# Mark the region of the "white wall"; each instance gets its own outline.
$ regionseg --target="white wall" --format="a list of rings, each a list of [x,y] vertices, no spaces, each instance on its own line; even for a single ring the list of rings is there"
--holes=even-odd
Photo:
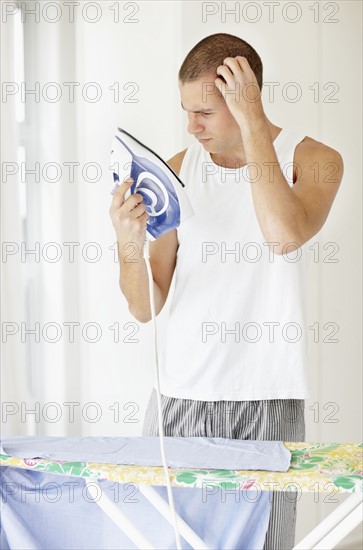
[[[343,182],[323,230],[312,241],[320,246],[319,262],[310,261],[308,302],[311,324],[319,322],[323,338],[330,333],[324,323],[333,322],[339,326],[338,343],[309,341],[309,371],[314,397],[306,403],[307,441],[346,442],[362,440],[361,387],[361,171],[361,2],[319,2],[319,19],[314,22],[313,2],[300,2],[301,18],[296,24],[285,19],[294,17],[293,8],[282,15],[287,2],[279,2],[271,22],[265,3],[260,3],[262,17],[257,23],[250,22],[257,12],[243,10],[244,3],[226,2],[230,9],[236,4],[241,10],[239,23],[232,14],[223,19],[221,2],[138,2],[120,11],[120,22],[115,22],[114,2],[99,2],[101,17],[97,23],[87,22],[77,9],[74,24],[64,16],[58,23],[26,21],[28,81],[78,82],[74,104],[65,98],[54,104],[28,101],[28,134],[24,137],[31,160],[81,163],[73,184],[65,173],[56,185],[43,180],[36,185],[29,178],[27,234],[30,249],[36,240],[43,244],[55,240],[65,253],[60,262],[21,263],[16,257],[3,266],[3,320],[24,319],[25,284],[20,274],[32,273],[30,320],[45,323],[80,322],[80,328],[95,322],[102,332],[98,343],[87,342],[76,329],[75,342],[68,343],[65,330],[59,343],[24,344],[14,338],[4,348],[2,401],[57,402],[63,418],[51,423],[45,414],[35,425],[30,416],[27,425],[16,414],[1,426],[3,433],[40,433],[48,435],[140,435],[145,409],[153,381],[151,326],[138,324],[131,316],[118,286],[118,265],[114,260],[114,233],[108,212],[111,200],[112,178],[108,168],[112,137],[117,125],[129,130],[167,159],[193,141],[186,133],[186,117],[179,105],[177,71],[187,52],[202,38],[217,31],[237,34],[252,44],[264,62],[264,82],[279,82],[273,102],[269,100],[267,84],[262,92],[266,114],[277,125],[303,128],[306,134],[340,151],[346,164]],[[24,241],[19,224],[19,184],[14,176],[10,186],[2,186],[3,240]],[[297,540],[335,506],[321,501],[315,505],[309,493],[300,499]],[[17,139],[12,121],[12,103],[3,106],[5,128],[13,141],[2,149],[4,161],[13,157]],[[281,93],[283,86],[295,81],[302,91],[301,101],[289,102]],[[88,163],[97,163],[103,175],[94,184],[82,177],[81,170]],[[91,104],[80,91],[90,82],[96,82],[103,95],[100,100]],[[94,263],[81,254],[89,243],[98,243],[101,258]],[[170,299],[158,319],[159,339],[162,343]],[[67,260],[64,242],[78,242],[74,264]],[[329,243],[336,243],[338,263],[329,263]],[[70,422],[66,402],[77,403],[74,422]],[[111,85],[119,84],[120,100],[115,102]],[[311,88],[318,82],[320,98],[315,103]],[[2,34],[11,46],[11,27],[7,25]],[[137,102],[127,102],[127,94],[135,88]],[[216,13],[202,19],[208,3]],[[114,325],[118,322],[120,341],[114,342]],[[13,80],[10,62],[5,67],[7,80]],[[33,375],[31,393],[27,371],[31,366]],[[340,88],[332,98],[339,102],[328,102],[335,85]],[[128,335],[137,341],[128,343]],[[98,411],[98,421],[91,421]],[[340,10],[333,14],[335,4]]]

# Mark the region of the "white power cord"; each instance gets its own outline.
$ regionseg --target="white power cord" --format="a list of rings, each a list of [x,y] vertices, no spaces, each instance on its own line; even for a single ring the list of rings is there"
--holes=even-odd
[[[170,481],[168,467],[166,462],[164,444],[164,435],[162,417],[162,412],[161,397],[159,377],[158,354],[157,349],[157,340],[156,319],[154,297],[154,290],[153,277],[149,257],[150,259],[149,250],[149,240],[145,239],[143,254],[145,261],[148,275],[149,287],[150,304],[153,328],[154,338],[155,361],[157,389],[158,418],[161,455],[165,474],[169,504],[173,518],[177,550],[181,550],[180,537],[178,529],[173,497]]]

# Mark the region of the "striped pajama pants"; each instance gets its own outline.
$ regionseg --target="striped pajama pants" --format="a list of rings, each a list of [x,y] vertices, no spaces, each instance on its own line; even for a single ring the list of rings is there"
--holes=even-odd
[[[297,399],[279,399],[255,401],[202,401],[169,397],[161,395],[164,432],[164,436],[187,437],[217,437],[248,440],[263,440],[293,442],[305,441],[305,420],[304,415],[305,401]],[[270,519],[263,550],[283,550],[292,549],[295,543],[296,511],[297,493],[273,492]],[[156,390],[153,388],[146,412],[142,436],[158,436],[158,416]]]

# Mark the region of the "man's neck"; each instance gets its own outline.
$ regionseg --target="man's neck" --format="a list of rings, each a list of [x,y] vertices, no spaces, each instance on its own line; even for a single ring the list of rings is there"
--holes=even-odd
[[[238,149],[239,150],[223,153],[224,154],[216,153],[211,153],[210,155],[214,163],[225,168],[237,169],[241,168],[247,164],[244,152],[243,143],[242,141],[241,144]],[[269,128],[272,141],[274,141],[281,130],[281,128],[269,122]]]

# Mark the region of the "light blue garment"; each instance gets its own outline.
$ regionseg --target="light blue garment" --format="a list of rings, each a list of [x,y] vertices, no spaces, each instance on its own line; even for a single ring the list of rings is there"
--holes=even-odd
[[[90,497],[83,478],[2,466],[0,470],[2,507],[0,529],[1,549],[93,550],[132,549],[136,547]],[[210,548],[255,550],[263,548],[270,515],[272,493],[264,491],[212,488],[180,488],[172,487],[176,511],[206,543]],[[6,454],[28,458],[43,457],[50,460],[89,461],[110,463],[159,465],[160,461],[159,438],[149,437],[116,438],[108,437],[64,438],[52,437],[7,437],[2,439],[2,448]],[[287,471],[291,455],[281,442],[274,442],[193,437],[187,438],[165,437],[167,463],[176,467],[242,469],[257,469],[253,466],[276,471]],[[99,480],[102,490],[129,518],[157,549],[175,549],[174,529],[145,498],[134,483],[123,484],[105,480]],[[153,488],[168,502],[166,486]],[[181,537],[182,549],[191,549],[190,545]]]
[[[116,464],[161,466],[160,439],[156,437],[57,437],[48,436],[32,437],[16,436],[3,438],[0,442],[5,454],[26,458],[33,458],[38,457],[50,460],[85,461]],[[286,471],[290,468],[291,452],[280,441],[260,441],[219,438],[191,437],[165,437],[165,452],[168,465],[172,467],[199,468],[238,470],[257,470]]]
[[[55,550],[132,549],[136,547],[90,497],[83,478],[58,475],[9,467],[0,467],[2,508],[0,527],[0,545],[3,550],[31,550],[40,549]],[[172,488],[176,511],[212,549],[262,549],[268,525],[270,510],[269,493],[252,491],[225,491],[220,489],[207,495],[199,488]],[[128,517],[157,549],[172,549],[176,547],[174,529],[142,495],[135,484],[120,484],[105,480],[99,482],[102,490]],[[157,492],[167,501],[166,487],[153,487]],[[181,537],[182,549],[191,549],[190,545]]]

